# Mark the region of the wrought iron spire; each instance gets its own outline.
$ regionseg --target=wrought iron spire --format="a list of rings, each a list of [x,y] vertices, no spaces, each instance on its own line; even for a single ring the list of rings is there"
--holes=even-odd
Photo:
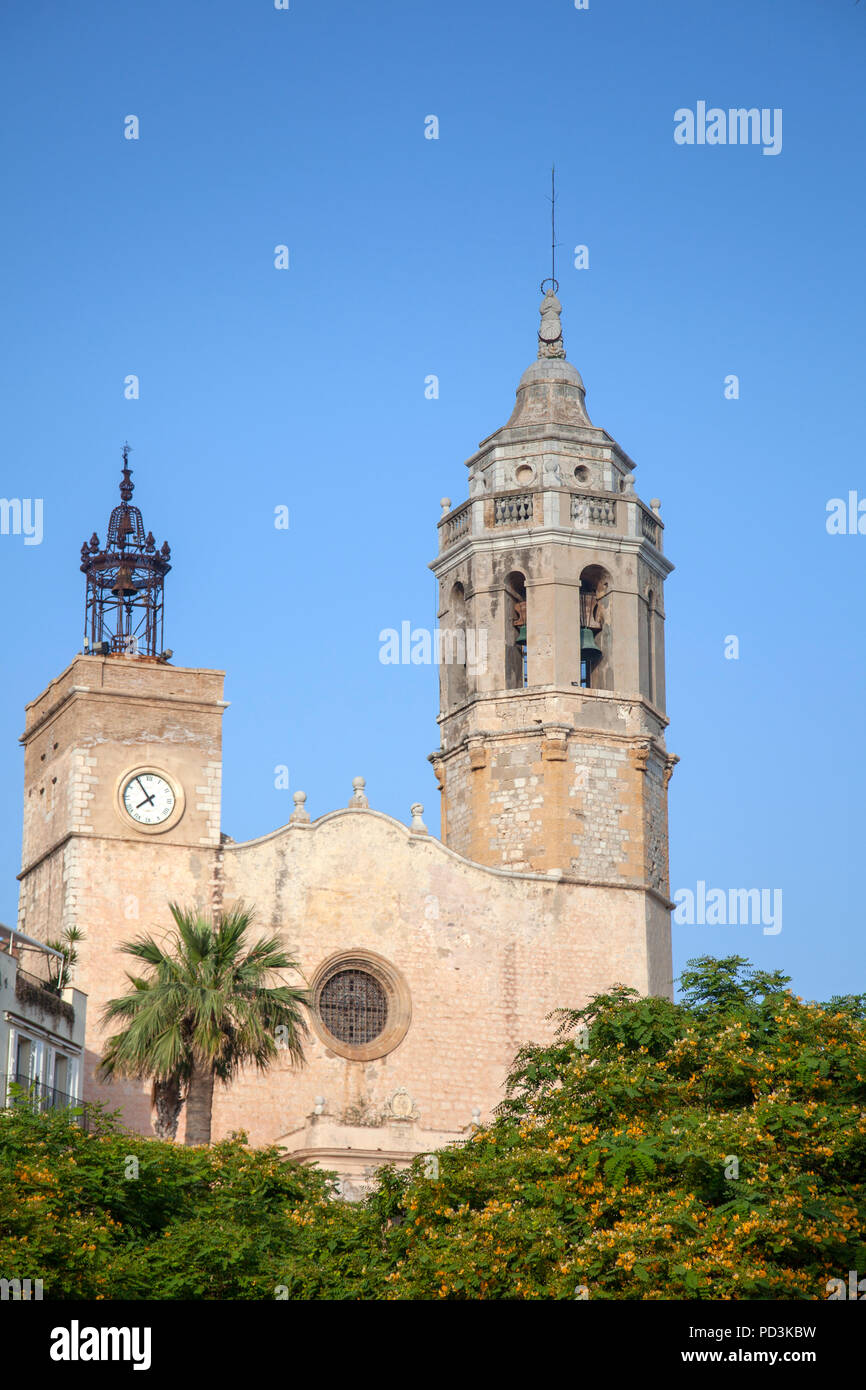
[[[123,465],[120,487],[120,505],[114,508],[110,516],[106,546],[102,549],[96,532],[81,548],[81,567],[87,578],[84,652],[106,655],[163,657],[163,581],[170,568],[170,549],[167,542],[158,550],[152,533],[145,533],[140,509],[131,503],[134,488],[128,463],[129,445],[125,444],[122,451]]]

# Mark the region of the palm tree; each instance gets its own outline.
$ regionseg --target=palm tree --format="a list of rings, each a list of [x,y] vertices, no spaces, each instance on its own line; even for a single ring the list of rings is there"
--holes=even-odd
[[[284,1049],[293,1063],[303,1062],[303,1040],[308,1031],[301,1008],[310,1004],[306,989],[271,981],[278,971],[300,972],[276,934],[251,941],[247,937],[254,915],[241,905],[210,920],[195,911],[169,904],[176,928],[166,946],[145,935],[119,948],[148,966],[144,977],[128,975],[131,987],[126,995],[110,1000],[103,1011],[103,1022],[124,1021],[126,1028],[109,1038],[99,1071],[107,1079],[120,1075],[152,1079],[159,1137],[175,1138],[181,1107],[187,1101],[186,1144],[210,1143],[214,1082],[229,1083],[243,1066],[252,1064],[265,1071]]]
[[[78,960],[76,945],[85,939],[85,933],[75,926],[68,926],[62,933],[60,938],[47,940],[45,945],[61,954],[62,958],[58,963],[57,957],[52,958],[48,965],[49,978],[46,986],[53,992],[60,994],[67,983],[74,967]]]
[[[109,1038],[98,1069],[99,1076],[110,1081],[119,1076],[152,1080],[151,1102],[156,1112],[155,1130],[158,1138],[174,1140],[189,1081],[189,1064],[170,1029],[163,1025],[167,979],[142,978],[127,974],[133,988],[126,996],[109,1001],[103,1012],[103,1020],[122,1018],[129,1021],[128,1029]],[[133,950],[138,943],[127,943],[120,949]]]

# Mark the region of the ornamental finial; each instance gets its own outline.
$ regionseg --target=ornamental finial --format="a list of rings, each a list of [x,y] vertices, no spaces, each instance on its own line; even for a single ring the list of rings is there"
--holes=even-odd
[[[131,471],[129,467],[128,460],[130,449],[129,443],[125,443],[122,452],[123,462],[122,479],[120,485],[120,495],[123,503],[129,503],[131,500],[135,485],[131,481]]]

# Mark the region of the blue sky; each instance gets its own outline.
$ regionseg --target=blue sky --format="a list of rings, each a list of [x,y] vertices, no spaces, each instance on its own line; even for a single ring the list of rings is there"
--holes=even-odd
[[[783,889],[783,928],[674,926],[675,967],[696,953],[736,952],[789,973],[807,998],[865,988],[862,919],[864,636],[862,587],[866,536],[826,534],[827,500],[866,490],[863,450],[864,187],[866,7],[850,0],[594,1],[582,12],[569,0],[447,0],[435,5],[294,0],[285,12],[262,0],[152,0],[144,6],[9,0],[0,19],[3,332],[2,495],[45,499],[42,545],[0,535],[6,637],[0,697],[0,920],[14,921],[20,851],[23,708],[81,647],[84,593],[78,550],[115,504],[122,441],[128,438],[144,522],[174,550],[166,592],[166,639],[179,663],[227,670],[223,828],[238,840],[266,832],[289,818],[292,793],[274,788],[274,766],[285,763],[314,817],[348,801],[353,775],[366,775],[371,805],[405,819],[416,798],[437,828],[435,784],[426,756],[438,743],[436,670],[379,664],[380,629],[435,621],[434,558],[440,496],[465,497],[465,458],[509,416],[519,375],[534,357],[539,282],[549,271],[548,168],[558,166],[561,295],[568,353],[585,377],[590,414],[636,459],[639,495],[661,497],[668,553],[678,568],[667,584],[669,747],[682,757],[671,786],[672,885]],[[677,146],[673,112],[700,102],[783,110],[783,151],[769,158],[756,146]],[[587,244],[590,269],[574,270],[570,249]],[[140,400],[124,400],[124,377],[140,376]],[[275,245],[290,246],[290,270],[274,269]],[[122,138],[127,114],[140,117],[140,139]],[[740,659],[724,660],[726,635],[740,637]],[[289,531],[272,526],[277,505],[290,507]],[[740,377],[740,399],[724,399],[726,375]],[[427,375],[440,377],[440,399],[424,399]],[[423,138],[427,115],[439,117],[440,139]]]

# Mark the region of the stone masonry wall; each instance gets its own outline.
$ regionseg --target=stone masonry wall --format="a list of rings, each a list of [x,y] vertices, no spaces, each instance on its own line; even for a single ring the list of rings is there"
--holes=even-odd
[[[278,930],[296,954],[306,980],[335,953],[371,951],[391,962],[406,980],[411,1001],[411,1022],[404,1040],[387,1056],[365,1063],[338,1056],[315,1034],[308,1040],[306,1067],[294,1069],[284,1062],[268,1075],[249,1074],[215,1100],[215,1138],[243,1127],[257,1144],[301,1126],[321,1097],[329,1115],[340,1116],[382,1106],[400,1085],[414,1097],[423,1129],[457,1131],[468,1125],[474,1105],[487,1115],[500,1098],[509,1065],[521,1043],[551,1037],[550,1010],[561,1005],[579,1006],[593,993],[621,980],[647,990],[647,918],[644,894],[632,890],[590,887],[500,873],[465,861],[428,836],[414,835],[395,821],[371,811],[336,812],[311,826],[292,826],[255,842],[224,846],[225,901],[255,902],[261,930]]]
[[[468,746],[436,762],[444,783],[445,835],[449,846],[477,862],[515,870],[556,871],[590,880],[644,882],[643,843],[648,832],[665,839],[664,824],[658,831],[654,821],[666,813],[652,780],[650,802],[645,779],[635,755],[641,744],[633,740],[563,730],[469,739]]]

